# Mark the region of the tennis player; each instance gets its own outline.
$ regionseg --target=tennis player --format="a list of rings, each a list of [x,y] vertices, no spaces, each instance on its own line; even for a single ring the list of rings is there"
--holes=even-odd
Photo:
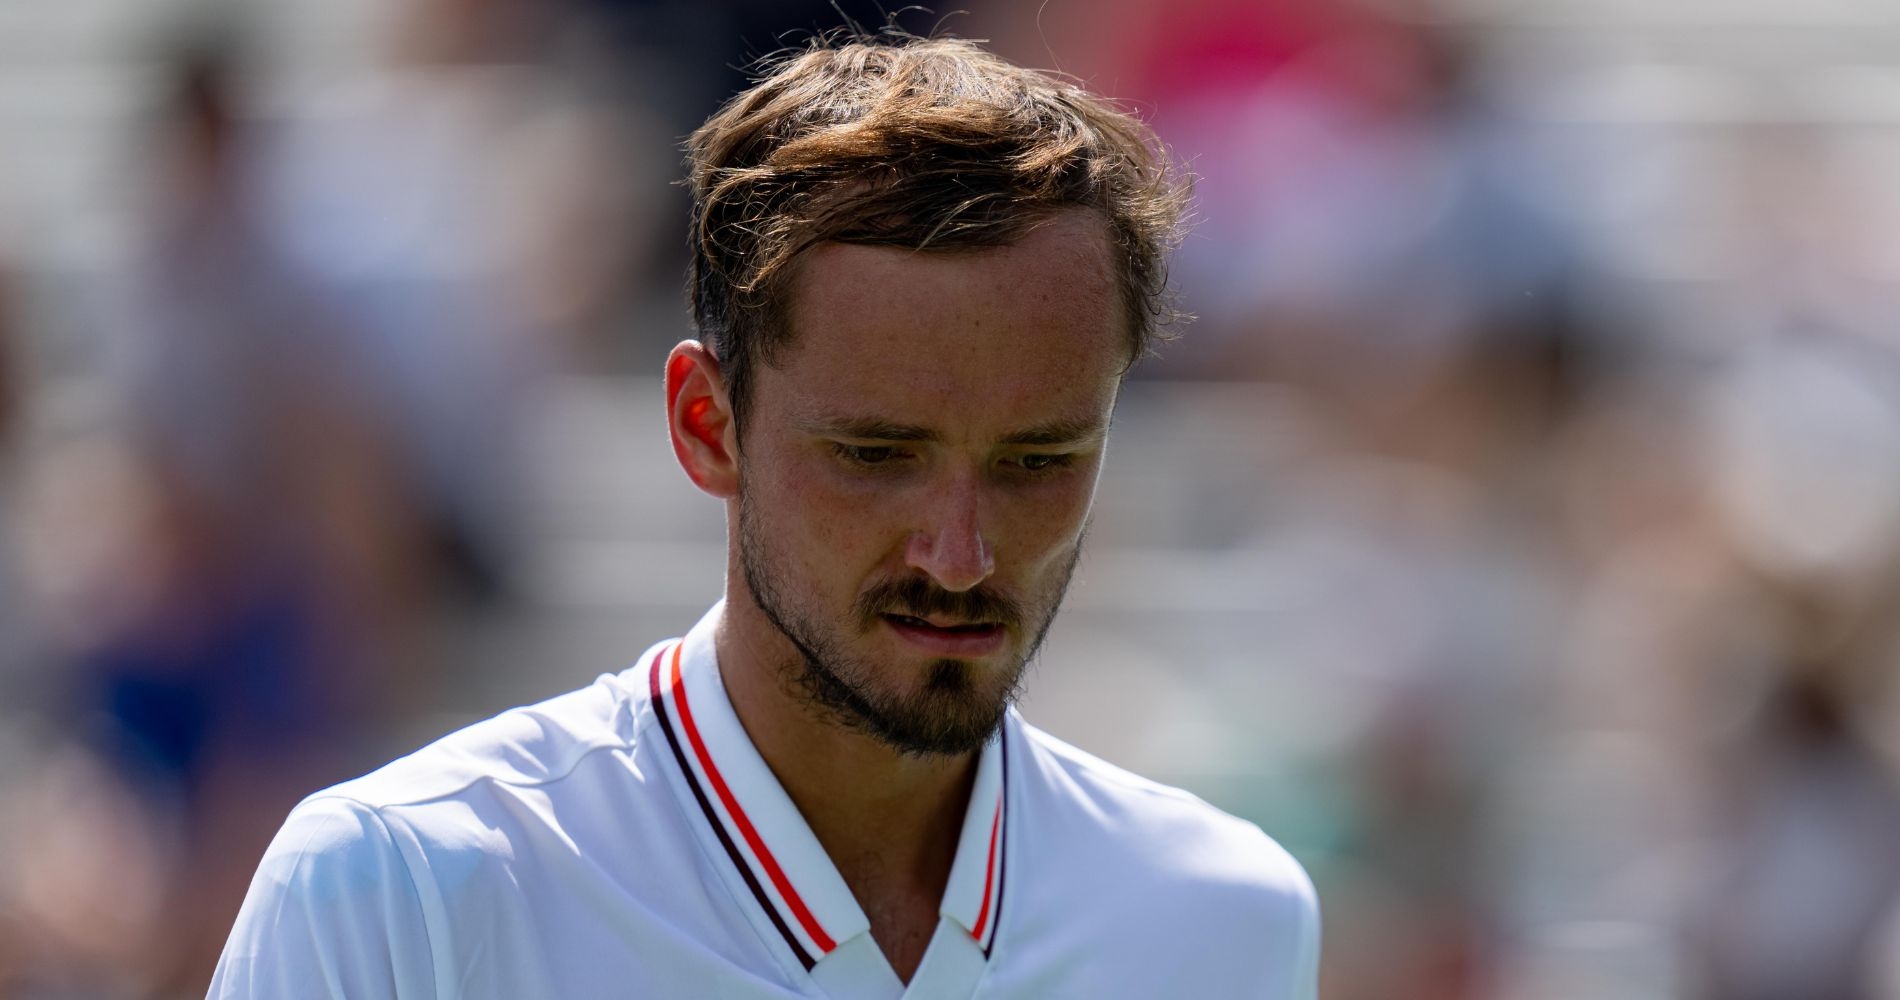
[[[1067,82],[1018,68],[956,39],[826,43],[781,61],[691,137],[692,305],[701,340],[679,344],[665,365],[666,418],[679,463],[697,487],[726,504],[729,533],[726,596],[690,632],[587,688],[481,722],[364,777],[315,794],[295,808],[259,868],[210,990],[214,997],[1099,998],[1314,998],[1319,930],[1315,894],[1300,867],[1257,827],[1091,757],[1029,726],[1010,707],[1023,673],[1056,613],[1082,544],[1118,388],[1165,314],[1163,258],[1176,236],[1183,194],[1166,157],[1144,125]]]

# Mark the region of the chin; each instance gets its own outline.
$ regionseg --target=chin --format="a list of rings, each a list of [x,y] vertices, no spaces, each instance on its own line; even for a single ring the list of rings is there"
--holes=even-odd
[[[904,678],[916,681],[887,687],[880,691],[860,690],[856,725],[890,746],[911,755],[958,755],[979,749],[1000,725],[1009,705],[1015,700],[1020,669],[1002,675],[998,664],[940,657],[921,662],[914,674],[905,669]]]

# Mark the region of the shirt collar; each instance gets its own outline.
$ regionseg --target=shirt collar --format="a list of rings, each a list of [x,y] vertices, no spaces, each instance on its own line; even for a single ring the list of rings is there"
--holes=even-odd
[[[803,966],[810,969],[848,941],[869,931],[868,920],[828,855],[749,738],[732,707],[720,675],[714,639],[724,602],[715,606],[680,642],[664,645],[644,663],[655,716],[680,765],[688,808],[702,810],[720,851],[731,859],[746,885]],[[994,941],[1002,897],[1006,786],[1005,738],[1000,730],[980,752],[977,773],[939,913],[966,931],[987,956]]]
[[[1002,899],[1004,826],[1008,823],[1006,802],[1007,772],[1006,728],[1012,712],[982,750],[953,865],[941,903],[940,914],[956,922],[979,944],[987,958],[995,936],[997,915]]]

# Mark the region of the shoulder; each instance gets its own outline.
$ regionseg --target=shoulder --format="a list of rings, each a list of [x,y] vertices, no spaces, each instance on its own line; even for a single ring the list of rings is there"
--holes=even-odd
[[[1120,896],[1155,920],[1173,914],[1202,927],[1214,922],[1249,937],[1282,942],[1292,951],[1284,958],[1298,967],[1317,959],[1320,906],[1312,882],[1297,860],[1255,824],[1226,813],[1194,795],[1129,772],[1023,723],[1020,744],[1035,814],[1045,817],[1027,849],[1049,855],[1046,863],[1092,885],[1093,897]]]
[[[534,704],[512,709],[449,734],[370,773],[316,793],[306,802],[327,798],[350,800],[373,809],[413,805],[465,793],[471,786],[488,783],[519,787],[549,784],[565,778],[592,753],[632,747],[639,689],[628,684],[623,676],[603,675],[590,686]]]
[[[570,785],[620,775],[640,776],[615,752],[632,749],[639,690],[610,675],[586,688],[501,714],[450,734],[369,774],[314,793],[294,808],[264,854],[221,960],[214,997],[297,996],[308,982],[344,983],[343,996],[433,995],[421,986],[433,980],[432,957],[463,904],[489,909],[508,880],[489,877],[533,851],[564,843],[571,831],[560,826],[598,799],[597,789]],[[594,760],[607,768],[586,771]]]
[[[512,709],[457,731],[366,775],[314,793],[295,808],[280,838],[300,829],[323,828],[307,847],[284,843],[305,855],[328,850],[346,859],[354,850],[388,849],[415,874],[425,901],[447,896],[468,904],[467,894],[497,889],[499,875],[539,851],[558,851],[610,824],[611,815],[636,815],[642,810],[648,784],[634,757],[640,690],[609,674],[588,687],[534,704]],[[629,848],[637,846],[638,830],[627,830]],[[347,837],[361,837],[359,844],[341,843]]]
[[[434,975],[429,934],[411,872],[383,820],[373,810],[348,800],[333,797],[307,800],[294,809],[263,857],[221,956],[209,996],[221,998],[253,998],[316,995],[372,997],[422,996],[432,993]],[[316,982],[329,985],[312,994]]]
[[[294,808],[263,859],[258,880],[302,896],[347,893],[370,884],[384,891],[392,884],[417,884],[427,900],[447,877],[462,877],[513,858],[530,845],[564,833],[541,803],[564,803],[576,775],[595,760],[623,774],[629,767],[614,754],[633,745],[633,695],[617,677],[604,676],[588,687],[532,705],[512,709],[455,732],[363,776],[311,794]],[[571,797],[592,800],[591,789],[576,789]]]
[[[409,882],[406,866],[386,823],[375,810],[350,800],[332,797],[312,797],[294,808],[266,851],[253,884],[288,893],[305,903],[318,904],[331,900],[356,897],[373,889],[375,895],[400,894]]]
[[[1318,898],[1306,873],[1293,857],[1255,824],[1228,814],[1187,792],[1132,774],[1011,717],[1008,766],[1013,812],[1006,814],[1008,888],[1003,902],[1016,946],[1040,957],[1033,965],[1064,984],[1047,995],[1178,995],[1252,997],[1262,1000],[1315,1000],[1321,933]],[[1103,956],[1129,956],[1126,962],[1109,961]]]
[[[1020,727],[1027,765],[1033,768],[1048,805],[1078,828],[1070,831],[1107,846],[1145,868],[1154,868],[1172,874],[1252,886],[1264,891],[1291,896],[1311,896],[1312,886],[1299,862],[1255,824],[1226,813],[1189,792],[1141,776],[1100,759],[1024,722]]]

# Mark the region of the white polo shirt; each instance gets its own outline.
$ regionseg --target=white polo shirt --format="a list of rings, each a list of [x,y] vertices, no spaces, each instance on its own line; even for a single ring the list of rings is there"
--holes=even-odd
[[[366,776],[315,794],[295,808],[263,859],[220,961],[211,997],[776,998],[1031,998],[1202,997],[1313,1000],[1320,927],[1315,896],[1302,868],[1261,831],[1187,794],[1128,774],[1030,727],[1013,710],[983,752],[933,939],[907,988],[890,969],[847,885],[744,731],[725,693],[713,645],[718,606],[683,639],[657,645],[633,668],[586,688],[470,726]]]

